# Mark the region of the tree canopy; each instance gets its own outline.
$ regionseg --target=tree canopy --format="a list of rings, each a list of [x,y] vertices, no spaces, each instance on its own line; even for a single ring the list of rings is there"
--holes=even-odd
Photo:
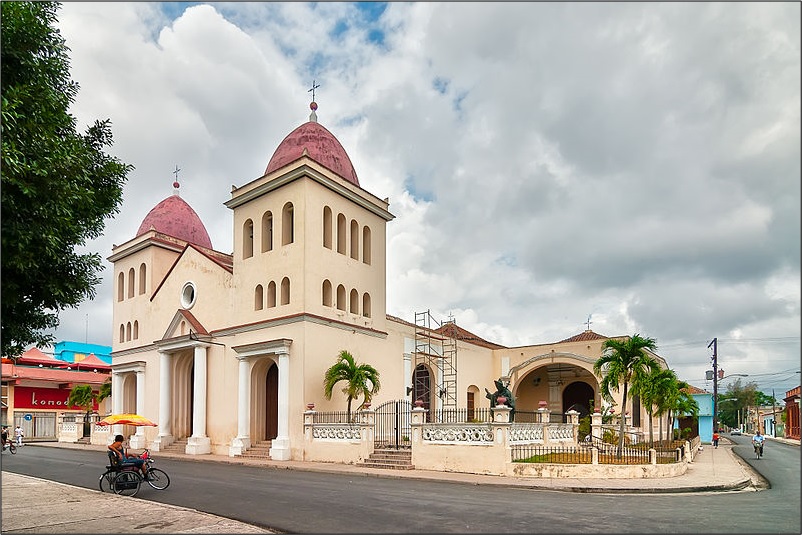
[[[43,346],[53,342],[51,331],[59,325],[58,313],[94,297],[103,265],[99,253],[77,253],[76,248],[101,235],[107,218],[119,212],[126,175],[134,168],[103,152],[113,143],[109,119],[94,122],[83,134],[77,133],[76,120],[68,111],[80,86],[70,78],[68,48],[56,25],[58,2],[0,2],[2,91],[2,324],[1,341],[3,357],[17,357],[31,344]]]
[[[342,392],[347,396],[347,411],[350,417],[352,400],[362,396],[364,400],[360,407],[370,402],[372,396],[378,393],[380,388],[379,372],[372,366],[368,364],[356,364],[354,357],[347,350],[342,350],[338,355],[336,362],[326,370],[324,378],[324,394],[327,399],[331,399],[334,387],[338,382],[345,382]]]
[[[653,338],[641,337],[638,333],[624,340],[612,339],[605,340],[602,345],[603,354],[594,364],[594,373],[601,378],[600,389],[602,396],[609,401],[613,400],[612,392],[620,390],[619,384],[623,386],[622,400],[617,457],[622,457],[624,441],[624,429],[627,400],[634,393],[629,391],[629,387],[632,383],[639,384],[643,382],[645,376],[658,370],[659,366],[656,360],[647,353],[646,349],[654,351],[656,347],[656,342]]]

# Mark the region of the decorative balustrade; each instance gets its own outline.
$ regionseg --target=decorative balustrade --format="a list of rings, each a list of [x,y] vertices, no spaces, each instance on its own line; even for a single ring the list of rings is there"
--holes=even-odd
[[[356,441],[361,440],[361,427],[358,425],[344,424],[315,424],[312,428],[312,435],[313,439]]]
[[[422,437],[424,441],[447,443],[483,443],[487,444],[493,442],[493,434],[490,424],[424,424],[422,427]]]

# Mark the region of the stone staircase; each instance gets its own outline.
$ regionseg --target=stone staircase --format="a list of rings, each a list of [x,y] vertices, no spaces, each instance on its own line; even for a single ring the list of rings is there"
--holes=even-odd
[[[243,458],[266,459],[270,459],[270,455],[269,451],[272,446],[272,440],[267,440],[265,441],[258,441],[252,444],[250,448],[237,457]]]
[[[356,466],[372,468],[379,468],[401,470],[413,470],[414,466],[412,463],[412,454],[411,449],[405,448],[400,449],[390,448],[376,448],[369,458],[362,462],[356,464]]]
[[[81,444],[90,444],[91,438],[90,436],[84,436],[86,437],[82,437],[77,440],[76,443]]]
[[[172,453],[178,453],[183,454],[186,452],[186,448],[188,441],[187,437],[177,440],[168,446],[162,449],[162,451]]]

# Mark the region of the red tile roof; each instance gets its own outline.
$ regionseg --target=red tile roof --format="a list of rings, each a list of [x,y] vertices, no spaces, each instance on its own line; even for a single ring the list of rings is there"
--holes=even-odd
[[[585,330],[584,332],[563,340],[557,343],[576,342],[588,341],[603,340],[610,338],[596,333],[590,330]]]

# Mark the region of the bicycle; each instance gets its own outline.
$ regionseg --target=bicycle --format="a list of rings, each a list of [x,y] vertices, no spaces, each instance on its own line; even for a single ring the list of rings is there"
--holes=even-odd
[[[754,445],[756,459],[760,459],[763,455],[763,443],[761,442],[753,442],[753,447]]]
[[[2,449],[4,452],[7,448],[9,450],[11,454],[16,454],[18,449],[16,445],[12,442],[6,442],[8,443],[4,444]]]
[[[99,478],[99,487],[102,492],[112,492],[132,496],[136,495],[142,482],[146,482],[153,488],[157,490],[164,490],[169,486],[170,482],[169,474],[158,468],[153,468],[154,460],[151,456],[149,450],[145,449],[140,458],[144,459],[148,466],[147,472],[142,476],[134,466],[120,466],[116,456],[113,452],[109,452],[110,465],[106,466],[106,471]],[[136,478],[126,475],[120,478],[120,475],[134,473]]]

